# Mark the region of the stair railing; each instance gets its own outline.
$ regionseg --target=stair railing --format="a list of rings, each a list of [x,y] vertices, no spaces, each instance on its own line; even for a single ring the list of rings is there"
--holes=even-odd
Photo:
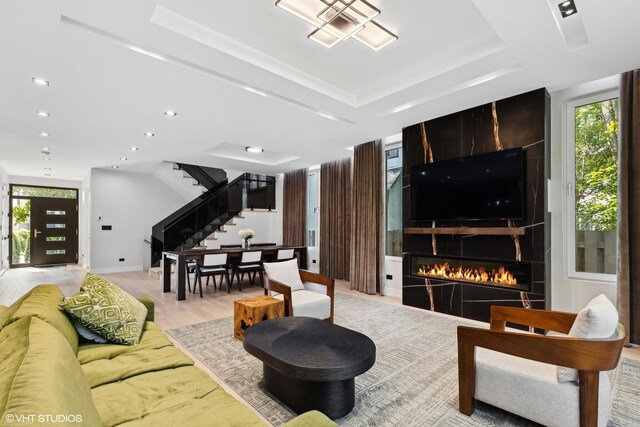
[[[245,173],[229,183],[225,180],[216,186],[187,204],[152,227],[151,265],[157,265],[162,256],[162,252],[171,250],[188,249],[196,245],[221,227],[244,209],[275,209],[275,177],[269,176]]]

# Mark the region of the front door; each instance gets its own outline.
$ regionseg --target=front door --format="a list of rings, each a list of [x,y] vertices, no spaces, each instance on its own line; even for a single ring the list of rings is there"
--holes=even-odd
[[[77,263],[78,258],[78,210],[77,199],[73,199],[42,197],[33,197],[31,203],[32,266],[43,265]]]

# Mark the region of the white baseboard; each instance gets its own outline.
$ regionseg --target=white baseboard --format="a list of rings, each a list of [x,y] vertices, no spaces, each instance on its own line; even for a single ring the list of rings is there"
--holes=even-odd
[[[115,273],[124,272],[139,271],[143,271],[143,265],[133,265],[131,266],[114,267],[102,268],[92,269],[90,273],[98,274]]]
[[[385,296],[390,296],[402,298],[402,289],[397,287],[385,286],[384,293]]]

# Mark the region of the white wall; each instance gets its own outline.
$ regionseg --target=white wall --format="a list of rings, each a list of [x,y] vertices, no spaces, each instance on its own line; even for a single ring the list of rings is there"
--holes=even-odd
[[[615,76],[610,78],[604,79],[556,92],[551,93],[551,183],[549,187],[550,197],[549,203],[552,217],[552,234],[551,249],[552,253],[551,296],[552,308],[557,310],[572,311],[578,311],[592,298],[603,292],[614,304],[616,300],[616,285],[612,283],[569,279],[567,266],[569,262],[566,255],[566,221],[564,207],[566,200],[566,194],[564,184],[566,174],[574,172],[565,170],[565,137],[566,133],[565,105],[567,101],[587,95],[608,90],[617,87],[619,77]]]
[[[164,184],[172,189],[172,190],[183,198],[185,203],[189,202],[202,194],[204,187],[199,185],[193,185],[193,178],[184,178],[184,172],[181,170],[173,170],[173,162],[163,162],[155,168],[153,175]]]
[[[90,183],[91,194],[90,207],[90,267],[93,272],[134,271],[148,268],[150,263],[150,247],[143,240],[150,240],[152,226],[186,203],[183,198],[152,175],[106,170],[92,169]],[[108,231],[102,230],[102,225],[112,225],[112,230]],[[118,258],[124,258],[125,262],[120,262]]]
[[[9,239],[8,235],[9,231],[9,178],[5,170],[4,170],[0,164],[0,270],[4,269],[9,267],[9,249],[8,245]]]
[[[389,275],[393,276],[391,280],[385,278],[385,289],[384,294],[389,296],[402,297],[402,258],[400,257],[385,256],[384,272],[385,276]]]
[[[91,256],[91,210],[91,190],[90,186],[91,182],[91,172],[89,171],[81,183],[81,189],[79,193],[79,209],[81,214],[79,218],[79,258],[78,263],[84,267],[89,269]]]

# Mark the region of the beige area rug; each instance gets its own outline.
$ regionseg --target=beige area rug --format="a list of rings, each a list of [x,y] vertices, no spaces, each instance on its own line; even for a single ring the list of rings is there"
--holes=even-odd
[[[471,418],[457,412],[458,395],[457,378],[456,329],[458,325],[475,324],[467,320],[377,302],[344,294],[336,293],[335,323],[363,333],[375,342],[377,349],[376,363],[368,372],[356,378],[356,400],[353,412],[335,421],[341,426],[529,426],[532,422],[485,404],[477,403],[475,414]],[[240,341],[233,339],[233,318],[227,317],[167,331],[181,344],[268,420],[277,427],[296,415],[261,387],[262,362],[245,352]],[[614,397],[610,426],[640,426],[640,362],[622,358],[619,368],[613,373]]]

